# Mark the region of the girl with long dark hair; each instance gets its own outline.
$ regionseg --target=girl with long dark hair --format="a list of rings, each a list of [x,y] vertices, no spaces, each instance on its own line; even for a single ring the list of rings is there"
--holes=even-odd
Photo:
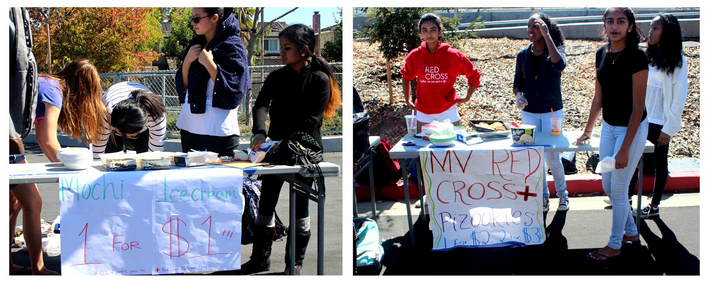
[[[644,149],[647,135],[647,114],[645,110],[645,98],[648,75],[648,63],[646,53],[638,47],[639,42],[644,39],[642,32],[635,23],[635,14],[632,9],[625,7],[612,7],[603,12],[604,33],[608,43],[599,48],[596,54],[596,70],[595,92],[586,128],[583,134],[578,138],[578,142],[582,143],[588,140],[599,116],[603,112],[603,121],[599,155],[603,158],[612,156],[615,160],[615,170],[602,173],[602,184],[604,190],[612,200],[612,230],[607,246],[590,253],[586,256],[592,260],[601,261],[622,256],[621,245],[627,242],[640,242],[635,222],[631,216],[628,200],[628,185]]]
[[[564,36],[557,23],[544,13],[535,13],[528,19],[527,33],[531,43],[518,52],[514,78],[513,91],[516,97],[522,92],[527,101],[528,105],[517,105],[521,110],[523,124],[534,125],[536,131],[546,132],[551,131],[551,118],[556,117],[563,119],[563,106],[561,90],[561,75],[567,64],[564,45]],[[569,209],[569,202],[564,169],[559,156],[559,152],[545,152],[544,156],[546,163],[551,170],[559,199],[558,211],[565,211]],[[549,212],[549,193],[546,178],[543,178],[543,199],[542,208],[543,212]]]
[[[286,139],[293,133],[300,132],[310,135],[322,150],[322,140],[320,129],[324,119],[332,119],[341,103],[340,88],[328,63],[321,57],[315,54],[315,32],[308,26],[301,24],[295,24],[287,27],[279,33],[280,54],[284,67],[269,74],[264,83],[253,108],[253,135],[252,149],[257,150],[269,138],[276,141]],[[258,215],[254,231],[254,241],[250,260],[241,266],[240,274],[247,274],[270,270],[270,256],[274,233],[274,212],[283,183],[282,179],[272,175],[263,175]],[[311,233],[310,229],[309,200],[301,196],[296,196],[296,230],[295,242],[296,248],[295,273],[300,274]],[[286,267],[284,273],[289,273],[288,260],[288,244],[286,244]],[[266,120],[270,116],[270,129],[266,129]],[[296,175],[310,185],[312,181]]]
[[[682,52],[682,32],[678,21],[672,14],[658,14],[651,22],[646,52],[649,64],[648,69],[648,84],[646,94],[646,109],[648,113],[648,140],[655,146],[652,158],[655,169],[655,177],[652,197],[649,204],[642,208],[642,218],[651,218],[659,216],[659,206],[668,178],[668,162],[669,144],[671,137],[681,129],[682,121],[682,114],[686,100],[688,86],[687,61]],[[634,188],[637,177],[637,171],[631,180],[631,187]]]
[[[153,93],[144,85],[132,82],[123,82],[112,85],[103,95],[103,102],[110,116],[105,122],[103,134],[97,143],[92,143],[92,150],[95,158],[99,158],[99,154],[117,152],[125,148],[140,153],[150,151],[163,151],[166,129],[166,109],[159,96]]]

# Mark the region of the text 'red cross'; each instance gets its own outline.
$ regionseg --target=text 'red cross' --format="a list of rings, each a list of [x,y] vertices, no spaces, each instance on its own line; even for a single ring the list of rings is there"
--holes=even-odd
[[[528,201],[528,197],[535,197],[538,195],[535,193],[530,193],[529,190],[529,186],[526,186],[525,191],[517,191],[516,193],[519,195],[524,195],[524,201]]]

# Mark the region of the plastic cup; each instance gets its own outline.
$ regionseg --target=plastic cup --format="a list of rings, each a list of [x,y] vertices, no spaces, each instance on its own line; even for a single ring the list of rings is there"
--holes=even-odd
[[[407,131],[407,135],[411,137],[415,136],[417,132],[417,121],[415,116],[411,115],[407,115],[405,116]]]
[[[551,129],[552,135],[558,136],[559,135],[560,135],[563,129],[563,118],[559,117],[556,117],[554,120],[553,116],[551,119],[550,117]]]

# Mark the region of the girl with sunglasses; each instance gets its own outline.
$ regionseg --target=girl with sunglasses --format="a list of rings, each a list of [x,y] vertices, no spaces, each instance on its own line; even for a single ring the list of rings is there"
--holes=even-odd
[[[587,254],[588,259],[602,261],[622,256],[621,248],[623,244],[640,242],[635,222],[631,215],[628,200],[628,185],[644,149],[648,131],[645,104],[646,86],[648,78],[648,60],[645,52],[638,47],[639,42],[644,39],[643,34],[636,24],[634,11],[627,7],[612,7],[603,12],[604,33],[608,43],[599,48],[596,54],[596,71],[595,92],[586,128],[583,134],[578,138],[578,142],[582,143],[588,140],[601,112],[603,116],[599,156],[604,157],[613,157],[615,161],[615,170],[602,173],[602,186],[612,201],[612,231],[607,246]]]
[[[163,151],[166,129],[166,109],[159,96],[153,93],[144,85],[132,82],[122,82],[113,85],[106,91],[102,99],[109,115],[109,119],[105,119],[103,132],[99,141],[91,145],[92,150],[95,158],[99,158],[99,154],[116,152],[121,151],[125,148],[140,153],[150,151]],[[121,138],[120,142],[115,138]]]
[[[268,137],[273,140],[282,140],[297,132],[309,134],[322,151],[322,139],[320,129],[324,119],[332,119],[341,104],[340,88],[331,68],[323,58],[315,54],[315,32],[308,26],[301,24],[294,24],[283,29],[279,34],[280,54],[284,67],[269,74],[256,100],[253,110],[253,135],[252,150],[258,150]],[[241,274],[249,274],[269,270],[271,249],[274,235],[274,211],[277,204],[283,181],[274,175],[263,175],[258,215],[254,229],[254,241],[250,260],[241,266]],[[296,198],[295,272],[299,276],[311,234],[310,228],[309,200],[299,194]],[[289,274],[288,244],[286,242],[286,267],[284,273]],[[297,173],[295,177],[301,179],[310,186],[313,180],[304,178]],[[266,129],[266,120],[270,116],[270,129]]]
[[[40,74],[38,78],[38,100],[34,125],[36,141],[50,162],[61,162],[57,157],[57,152],[61,147],[57,135],[58,128],[68,135],[79,140],[84,139],[84,143],[97,142],[101,139],[103,122],[107,115],[106,109],[102,103],[102,95],[99,75],[94,65],[87,59],[73,61],[57,74]],[[41,236],[41,221],[42,199],[36,184],[23,184],[15,187],[11,190],[10,203],[10,221],[11,235],[13,234],[19,211],[23,210],[23,231],[31,262],[31,274],[58,274],[44,266]],[[22,274],[23,269],[13,264],[11,259],[11,274]]]
[[[237,116],[237,107],[250,89],[250,76],[244,44],[239,36],[240,29],[238,21],[232,13],[233,8],[220,8],[192,8],[191,22],[197,35],[193,38],[184,54],[181,66],[176,75],[176,87],[182,108],[176,125],[180,128],[182,149],[185,153],[191,150],[206,150],[218,153],[221,156],[234,156],[234,150],[238,149],[240,133]]]

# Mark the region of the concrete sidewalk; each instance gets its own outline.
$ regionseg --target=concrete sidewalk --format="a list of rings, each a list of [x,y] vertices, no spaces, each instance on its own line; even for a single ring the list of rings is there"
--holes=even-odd
[[[377,221],[381,242],[385,252],[381,275],[700,275],[700,193],[668,193],[663,195],[660,217],[652,220],[641,220],[641,245],[623,247],[624,257],[603,262],[592,261],[586,258],[587,254],[606,245],[611,230],[612,208],[603,201],[605,197],[600,194],[570,198],[570,211],[557,212],[557,199],[551,200],[551,210],[544,216],[547,238],[543,244],[512,248],[458,248],[447,251],[432,251],[432,235],[428,214],[426,220],[421,220],[416,200],[410,201],[416,243],[410,243],[409,238],[405,202],[396,200],[382,200],[377,203]],[[370,201],[358,202],[359,216],[373,218]],[[649,200],[645,197],[641,200],[644,204]]]

